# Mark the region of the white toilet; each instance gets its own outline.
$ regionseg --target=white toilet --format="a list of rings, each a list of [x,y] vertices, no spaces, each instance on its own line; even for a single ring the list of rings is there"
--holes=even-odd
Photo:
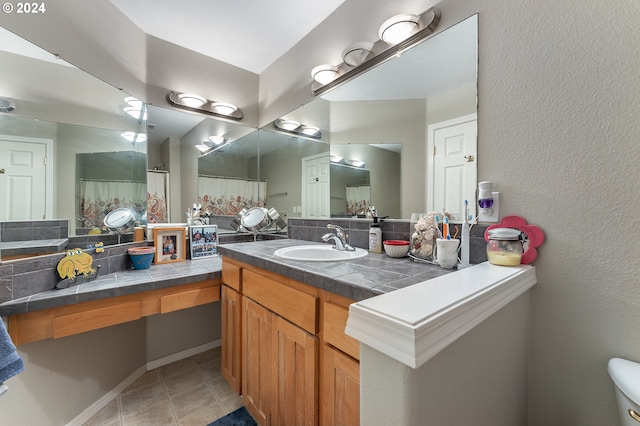
[[[640,363],[633,362],[619,358],[612,358],[608,363],[608,372],[615,385],[617,403],[622,426],[640,426]]]

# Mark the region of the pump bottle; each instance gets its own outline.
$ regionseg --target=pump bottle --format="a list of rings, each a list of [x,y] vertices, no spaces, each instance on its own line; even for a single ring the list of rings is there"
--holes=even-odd
[[[382,250],[382,232],[378,222],[378,218],[375,214],[373,217],[373,222],[369,231],[369,251],[371,252],[380,253]]]

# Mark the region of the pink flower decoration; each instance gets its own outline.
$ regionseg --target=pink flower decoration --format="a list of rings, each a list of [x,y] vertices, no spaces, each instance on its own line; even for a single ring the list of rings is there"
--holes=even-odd
[[[529,225],[523,217],[516,215],[504,216],[500,223],[490,226],[485,230],[484,237],[486,241],[489,241],[488,231],[495,228],[510,228],[517,229],[524,233],[527,237],[529,244],[521,259],[521,264],[531,264],[537,258],[537,248],[544,242],[545,238],[544,232],[540,228],[535,225]]]

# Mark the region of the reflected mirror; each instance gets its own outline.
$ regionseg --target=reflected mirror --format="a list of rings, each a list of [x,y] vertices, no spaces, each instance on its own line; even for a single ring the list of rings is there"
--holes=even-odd
[[[182,223],[186,222],[186,210],[200,203],[202,211],[212,215],[234,215],[241,209],[259,205],[264,194],[258,181],[258,139],[256,129],[233,122],[204,116],[199,114],[151,105],[148,109],[148,152],[150,168],[148,178],[150,203],[149,207],[150,223],[161,223],[165,222]],[[159,206],[162,198],[161,194],[166,194],[167,212],[163,215]]]
[[[120,91],[0,27],[0,98],[12,107],[0,112],[0,194],[0,226],[8,221],[32,221],[68,219],[68,236],[103,232],[103,217],[111,210],[122,207],[133,208],[137,221],[144,222],[146,213],[146,127],[143,104]],[[0,235],[5,245],[18,232],[14,230]]]
[[[477,89],[477,16],[472,16],[340,86],[281,119],[319,127],[321,131],[321,141],[330,145],[330,156],[362,161],[370,176],[370,200],[358,200],[361,205],[368,202],[374,205],[379,216],[408,219],[412,212],[445,209],[460,220],[464,199],[475,200],[477,166],[476,125]],[[325,194],[325,189],[313,183],[315,176],[307,185],[315,195],[303,197],[300,209],[279,211],[290,216],[316,217],[349,216],[351,208],[342,183],[334,182],[335,167],[330,167],[330,194]],[[297,190],[298,181],[292,182],[289,187],[278,187],[278,193],[291,193]],[[275,127],[273,123],[261,130],[261,138]],[[300,163],[302,159],[289,159],[286,164]],[[362,209],[355,208],[355,215],[362,215]],[[304,182],[308,176],[303,173],[300,178]],[[323,160],[328,167],[330,157]]]

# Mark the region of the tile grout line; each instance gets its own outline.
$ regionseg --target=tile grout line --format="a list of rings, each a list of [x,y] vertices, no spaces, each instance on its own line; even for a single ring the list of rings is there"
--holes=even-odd
[[[179,426],[179,422],[178,418],[177,413],[174,407],[173,402],[166,387],[166,385],[165,380],[163,375],[159,370],[157,373],[160,379],[161,384],[165,395],[168,401],[169,405],[173,418],[173,419]],[[191,362],[195,364],[192,359]]]

